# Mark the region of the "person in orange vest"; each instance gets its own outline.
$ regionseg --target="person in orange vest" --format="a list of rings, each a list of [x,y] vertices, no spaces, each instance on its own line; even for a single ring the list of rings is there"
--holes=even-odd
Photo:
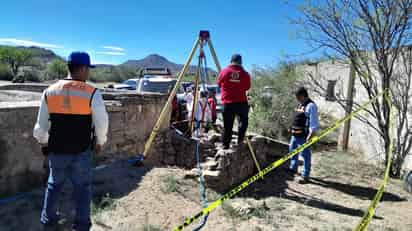
[[[108,116],[102,96],[98,89],[86,83],[89,75],[89,68],[93,68],[88,54],[84,52],[72,52],[68,58],[68,66],[69,74],[66,79],[60,80],[46,89],[43,94],[33,135],[41,145],[44,154],[48,157],[49,175],[40,222],[44,225],[44,230],[53,231],[58,229],[57,225],[59,218],[57,210],[62,188],[67,178],[73,183],[73,194],[76,211],[73,227],[75,231],[89,231],[91,226],[90,212],[91,194],[91,177],[92,151],[99,153],[107,139],[108,123]]]

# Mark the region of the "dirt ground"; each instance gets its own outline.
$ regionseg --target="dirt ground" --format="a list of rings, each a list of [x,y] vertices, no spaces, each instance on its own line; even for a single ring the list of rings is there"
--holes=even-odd
[[[263,179],[250,186],[243,192],[211,213],[203,230],[207,231],[226,230],[250,230],[254,231],[269,230],[309,230],[313,231],[340,230],[352,230],[360,220],[374,195],[382,177],[374,167],[363,162],[356,155],[332,151],[314,152],[312,180],[310,184],[300,185],[295,178],[282,171],[274,171]],[[96,170],[94,176],[93,231],[115,230],[124,231],[147,231],[170,230],[181,223],[185,217],[193,215],[201,209],[199,189],[196,180],[186,178],[184,170],[173,168],[153,168],[149,166],[142,168],[131,167],[126,161],[120,161],[105,168]],[[391,180],[368,230],[385,231],[412,231],[412,196],[403,190],[401,180]],[[25,198],[0,206],[0,231],[34,231],[41,230],[38,221],[42,200],[43,188],[33,191]],[[74,209],[66,202],[62,204],[62,226],[69,227]],[[220,194],[208,190],[207,196],[210,200],[218,198]],[[71,190],[69,186],[64,191],[64,201],[69,201]],[[185,230],[193,230],[194,224]]]

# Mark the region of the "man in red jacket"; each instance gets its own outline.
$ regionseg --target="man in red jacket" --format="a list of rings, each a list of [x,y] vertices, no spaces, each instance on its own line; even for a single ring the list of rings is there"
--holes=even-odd
[[[242,65],[242,57],[238,54],[234,54],[231,59],[231,64],[219,73],[218,84],[221,90],[221,94],[223,107],[224,129],[223,140],[224,149],[229,149],[233,131],[233,126],[235,117],[238,116],[240,120],[238,135],[238,145],[243,142],[248,126],[248,118],[249,108],[247,96],[247,92],[251,86],[251,81],[249,73],[245,71]]]

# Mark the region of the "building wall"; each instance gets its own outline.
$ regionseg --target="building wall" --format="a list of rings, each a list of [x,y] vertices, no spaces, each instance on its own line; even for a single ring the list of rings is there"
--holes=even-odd
[[[336,81],[335,92],[338,97],[347,100],[347,91],[349,80],[350,68],[348,64],[331,61],[325,61],[316,64],[300,66],[298,70],[304,75],[304,84],[309,88],[311,97],[315,100],[319,108],[319,112],[325,114],[329,115],[337,119],[341,118],[345,116],[345,111],[340,105],[338,101],[328,101],[326,95],[326,89],[329,81]],[[375,163],[381,163],[384,159],[385,155],[381,138],[377,132],[355,117],[351,122],[348,149],[353,152],[362,153],[366,159]],[[357,76],[354,83],[354,96],[353,101],[360,104],[368,101],[368,97],[366,92],[360,82]],[[412,157],[410,154],[405,161],[404,168],[408,169],[412,169]],[[376,120],[366,113],[362,111],[362,115],[372,124],[376,124]],[[342,147],[343,124],[339,129],[338,145]],[[314,77],[318,83],[316,83],[310,76]],[[339,102],[344,103],[344,101]]]
[[[13,194],[17,192],[29,190],[36,186],[39,186],[45,177],[45,171],[43,167],[44,158],[41,153],[40,148],[36,141],[32,136],[32,131],[36,120],[39,103],[37,100],[30,102],[9,102],[0,104],[0,196],[9,195]],[[142,152],[144,147],[145,142],[151,131],[166,101],[166,96],[154,94],[152,95],[122,94],[110,93],[104,95],[110,119],[110,127],[109,131],[108,142],[105,146],[103,152],[94,158],[98,163],[109,162],[121,158],[132,156]],[[167,129],[168,121],[162,126],[162,130]]]

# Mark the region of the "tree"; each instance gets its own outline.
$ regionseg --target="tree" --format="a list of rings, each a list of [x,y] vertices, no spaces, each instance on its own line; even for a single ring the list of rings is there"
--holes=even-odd
[[[67,76],[67,71],[68,73],[66,62],[63,61],[59,59],[55,59],[47,66],[46,76],[45,80],[61,79]]]
[[[14,78],[13,77],[11,73],[10,70],[7,65],[0,63],[0,80],[3,80],[10,81]]]
[[[0,47],[0,62],[5,63],[10,69],[12,75],[14,79],[16,79],[19,73],[21,67],[28,65],[31,60],[33,56],[31,52],[28,50],[23,49],[19,49],[15,47]]]
[[[370,100],[388,88],[391,92],[393,104],[397,111],[396,116],[396,140],[391,171],[393,175],[399,176],[402,165],[412,146],[412,128],[408,119],[411,113],[411,109],[409,100],[411,95],[412,50],[410,46],[412,37],[411,24],[412,0],[313,0],[307,0],[304,6],[300,7],[301,16],[294,21],[302,29],[297,35],[306,41],[317,49],[322,48],[326,54],[349,62],[358,76],[360,83]],[[388,161],[390,139],[389,134],[390,127],[389,120],[390,115],[388,104],[383,98],[372,103],[372,109],[365,111],[377,121],[373,123],[361,116],[356,117],[376,131],[383,141],[385,153],[385,163]]]
[[[284,139],[288,136],[288,132],[291,122],[291,115],[297,103],[292,90],[297,88],[298,73],[295,71],[294,64],[288,63],[283,63],[276,67],[255,67],[252,72],[252,80],[253,82],[251,91],[249,93],[251,100],[250,126],[257,132],[262,134],[280,139]]]

